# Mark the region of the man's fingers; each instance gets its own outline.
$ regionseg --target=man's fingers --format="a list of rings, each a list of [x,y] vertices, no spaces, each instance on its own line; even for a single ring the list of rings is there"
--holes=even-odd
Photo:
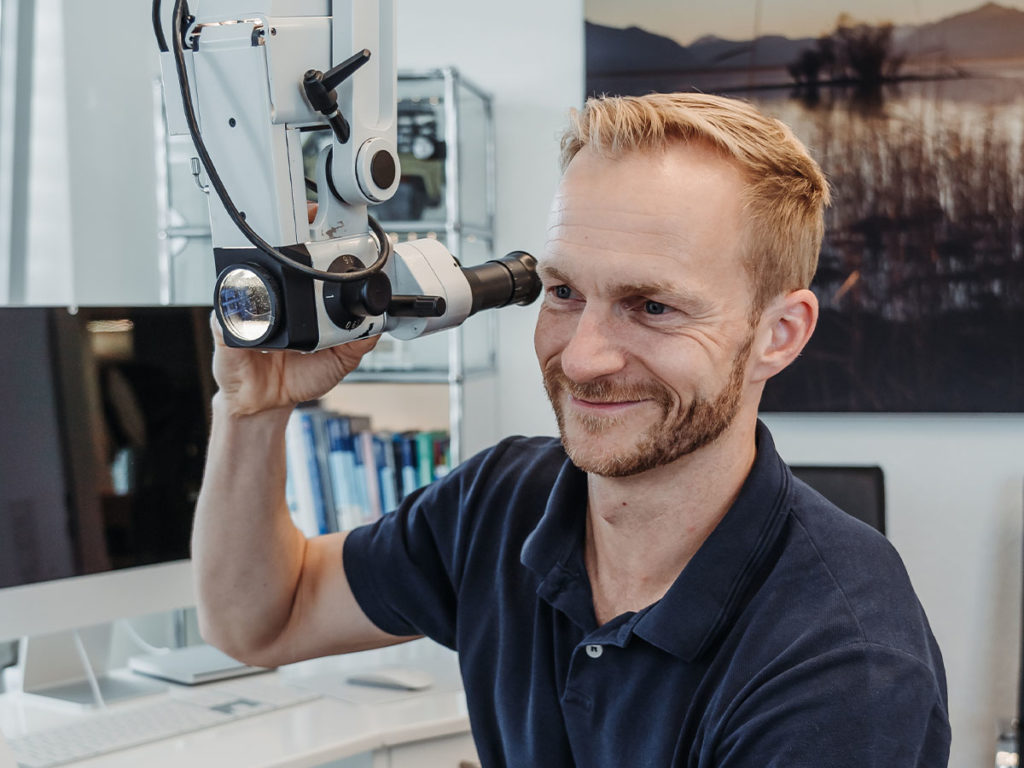
[[[212,310],[210,313],[209,320],[212,334],[216,342],[220,344],[224,344],[223,332],[219,322],[216,316],[216,311]]]

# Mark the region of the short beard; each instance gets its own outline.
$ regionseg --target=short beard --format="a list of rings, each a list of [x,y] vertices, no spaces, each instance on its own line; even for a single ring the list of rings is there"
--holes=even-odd
[[[607,477],[625,477],[634,475],[668,464],[713,442],[731,425],[739,409],[746,367],[754,336],[752,329],[735,356],[727,383],[714,398],[697,397],[673,420],[671,416],[673,399],[669,389],[659,382],[653,381],[618,386],[607,379],[579,384],[572,382],[564,373],[556,357],[543,370],[544,385],[555,412],[563,446],[573,464],[585,472]],[[661,410],[662,418],[641,435],[634,446],[600,459],[587,459],[583,446],[574,444],[567,438],[564,410],[561,397],[563,393],[579,399],[597,402],[647,400],[654,402]],[[586,415],[576,417],[576,421],[585,433],[597,435],[621,422],[618,418]]]

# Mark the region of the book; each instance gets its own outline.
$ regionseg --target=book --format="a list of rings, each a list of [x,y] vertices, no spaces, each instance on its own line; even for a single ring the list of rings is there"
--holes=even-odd
[[[354,444],[348,417],[338,414],[331,414],[326,421],[326,427],[328,447],[328,468],[336,514],[338,530],[349,530],[360,524],[364,519],[366,514],[362,500],[359,496],[356,478],[356,465]]]
[[[399,486],[398,493],[399,498],[403,498],[420,486],[418,474],[416,432],[406,432],[394,435],[393,440],[397,473],[397,481]]]
[[[297,409],[290,415],[286,428],[286,464],[292,490],[294,506],[292,510],[292,519],[297,528],[308,538],[318,534],[318,527],[313,496],[312,478],[309,471],[310,464],[301,411]]]
[[[374,434],[369,430],[364,430],[356,435],[356,449],[357,463],[361,463],[365,480],[365,490],[368,507],[368,523],[380,518],[383,513],[377,463],[374,448]]]
[[[450,441],[447,433],[440,431],[418,432],[416,436],[418,472],[419,486],[426,485],[443,476],[449,471],[450,458],[449,453]]]
[[[327,423],[335,414],[322,408],[305,409],[305,416],[309,420],[313,443],[313,448],[316,464],[316,479],[322,501],[322,517],[319,521],[322,533],[338,532],[339,528],[336,502],[330,475],[329,441]]]
[[[378,479],[378,484],[382,513],[392,512],[398,505],[398,483],[395,458],[392,446],[392,435],[388,433],[373,433],[373,447]]]
[[[351,529],[365,523],[372,522],[396,508],[404,496],[449,472],[449,435],[444,431],[391,433],[373,431],[368,416],[339,414],[310,403],[296,409],[290,418],[286,431],[286,452],[287,466],[286,497],[294,523],[307,536]]]
[[[433,472],[434,479],[438,479],[447,475],[451,470],[450,447],[450,436],[446,433],[434,432],[433,437],[434,467]]]
[[[311,408],[299,408],[296,412],[300,417],[302,439],[304,443],[304,453],[312,500],[312,507],[316,534],[323,534],[331,532],[332,527],[328,519],[328,500],[325,496],[325,490],[328,486],[323,475],[322,468],[326,471],[326,452],[321,460],[318,436],[318,410]]]
[[[353,472],[353,490],[361,513],[356,525],[372,522],[372,516],[368,489],[364,455],[362,451],[358,434],[353,434],[351,438],[352,442],[354,463]]]
[[[416,443],[417,487],[421,487],[429,484],[434,480],[433,469],[433,439],[430,432],[418,432],[415,437]]]

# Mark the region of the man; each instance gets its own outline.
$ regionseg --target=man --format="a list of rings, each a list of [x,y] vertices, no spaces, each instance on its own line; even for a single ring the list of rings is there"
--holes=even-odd
[[[197,515],[194,545],[204,633],[226,651],[254,664],[272,664],[429,636],[459,651],[474,735],[484,766],[881,767],[946,765],[949,741],[944,673],[938,649],[899,558],[883,537],[845,515],[791,476],[756,414],[764,382],[795,359],[813,332],[818,304],[809,289],[821,240],[828,187],[818,167],[787,129],[743,103],[704,95],[657,95],[590,101],[563,138],[563,171],[539,268],[545,287],[534,343],[562,438],[507,439],[409,499],[377,525],[307,541],[291,526],[284,500],[284,429],[292,404],[322,395],[356,365],[372,341],[305,356],[218,348],[214,365],[218,381],[208,472]]]

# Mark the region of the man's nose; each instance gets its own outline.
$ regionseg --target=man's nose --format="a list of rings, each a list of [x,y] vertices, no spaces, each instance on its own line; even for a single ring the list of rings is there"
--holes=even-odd
[[[586,382],[621,371],[626,362],[626,355],[621,337],[616,330],[616,322],[608,315],[588,306],[581,314],[573,335],[561,353],[560,360],[562,369],[566,376],[577,382]]]

